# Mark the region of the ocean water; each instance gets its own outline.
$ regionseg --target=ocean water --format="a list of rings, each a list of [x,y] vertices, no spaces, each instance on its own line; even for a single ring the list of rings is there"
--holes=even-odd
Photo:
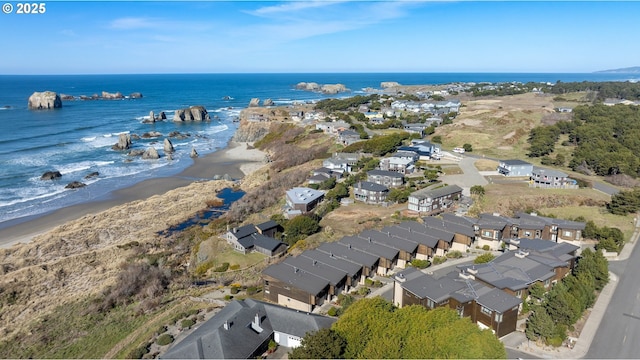
[[[342,83],[352,90],[351,94],[338,94],[343,97],[361,93],[366,87],[379,88],[381,81],[396,81],[404,85],[419,84],[438,84],[454,82],[492,82],[515,81],[528,82],[637,80],[638,75],[618,74],[496,74],[482,73],[360,74],[188,74],[152,75],[0,76],[0,228],[11,220],[50,212],[71,205],[106,198],[112,191],[129,186],[148,178],[175,175],[192,163],[189,153],[193,147],[202,155],[225,147],[237,128],[235,119],[252,98],[271,99],[279,106],[298,101],[314,101],[328,96],[293,89],[301,81],[323,84]],[[124,96],[139,91],[144,95],[139,99],[76,101],[63,101],[63,109],[43,111],[27,110],[27,100],[32,92],[46,90],[77,96],[120,91]],[[158,161],[127,157],[125,153],[112,150],[120,132],[141,135],[152,130],[163,134],[160,138],[133,140],[133,149],[157,148],[162,157]],[[193,105],[204,105],[214,119],[210,122],[176,123],[171,121],[174,111]],[[185,140],[171,139],[176,151],[172,161],[163,156],[163,140],[172,130],[191,135]],[[169,120],[152,124],[142,123],[150,111],[166,113]],[[53,181],[39,180],[43,172],[59,170],[63,178]],[[71,181],[80,181],[89,185],[77,190],[64,189]],[[91,172],[98,172],[100,176],[90,179],[83,178]]]

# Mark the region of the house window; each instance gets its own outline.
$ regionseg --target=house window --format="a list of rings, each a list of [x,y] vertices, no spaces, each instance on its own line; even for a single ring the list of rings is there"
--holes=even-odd
[[[481,306],[481,311],[483,314],[490,315],[492,314],[492,310],[484,306]]]
[[[529,231],[525,231],[524,233],[525,237],[527,237],[531,236],[531,232]]]
[[[495,316],[495,321],[498,323],[502,322],[503,314],[499,313],[496,313]]]
[[[571,237],[572,233],[571,235],[571,231],[564,231],[563,234],[564,234],[563,236],[567,237]]]
[[[438,303],[438,305],[444,305],[449,303],[449,299],[447,299],[443,301]]]
[[[517,292],[516,290],[515,296],[520,298],[522,295],[522,290],[518,290]]]
[[[493,236],[493,232],[491,231],[483,231],[483,236],[485,237],[492,238]]]
[[[269,285],[269,281],[267,280],[265,280],[264,283],[265,286],[268,286]]]
[[[550,281],[548,278],[546,281],[545,279],[544,286],[547,287],[550,285]]]
[[[427,299],[427,307],[432,308],[432,310],[435,306],[435,305],[434,301],[428,298]]]

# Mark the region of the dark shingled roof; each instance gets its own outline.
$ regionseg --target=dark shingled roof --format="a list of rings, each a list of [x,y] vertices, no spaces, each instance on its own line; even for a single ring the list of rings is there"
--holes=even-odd
[[[329,283],[328,281],[306,271],[284,263],[272,264],[261,272],[282,282],[302,290],[310,294],[315,295],[320,293],[328,287]]]
[[[380,176],[386,176],[396,178],[400,178],[400,179],[404,178],[404,175],[394,171],[390,171],[374,169],[367,172],[367,175]]]
[[[514,224],[514,220],[510,218],[498,215],[483,213],[485,214],[481,214],[478,220],[478,224],[481,229],[486,229],[503,230],[507,226]]]
[[[348,247],[350,246],[357,249],[385,259],[392,260],[398,256],[399,250],[395,249],[369,241],[368,240],[353,236],[346,236],[338,241]]]
[[[361,232],[358,236],[364,239],[371,238],[375,242],[386,246],[395,249],[402,250],[409,253],[415,253],[417,249],[418,243],[390,235],[390,233],[385,233],[375,230],[368,229]]]
[[[500,313],[503,313],[519,305],[522,301],[522,300],[507,293],[501,290],[494,288],[489,291],[485,294],[480,296],[476,299],[476,302],[483,306],[496,311]]]
[[[450,185],[434,189],[422,189],[414,192],[409,195],[411,196],[420,199],[432,198],[433,199],[445,196],[459,192],[462,192],[462,188],[457,185]]]
[[[256,224],[256,228],[262,231],[268,230],[269,229],[276,228],[280,225],[278,223],[272,220],[270,220],[257,225]]]
[[[291,266],[299,268],[315,275],[316,276],[326,280],[334,287],[345,280],[347,275],[345,271],[332,267],[326,265],[316,260],[303,257],[297,256],[295,257],[288,257],[282,262]]]
[[[257,232],[257,230],[254,224],[249,224],[233,229],[231,231],[237,239],[240,239],[248,236],[252,234]]]
[[[528,214],[523,212],[518,212],[520,213],[516,213],[516,217],[520,219],[525,219],[531,221],[536,221],[541,222],[548,225],[557,225],[561,229],[585,230],[586,223],[561,219],[552,218],[535,215]]]
[[[361,181],[354,185],[355,190],[356,189],[360,189],[360,188],[365,190],[377,192],[385,192],[390,190],[385,186],[371,182],[363,181]]]
[[[249,237],[253,240],[253,245],[256,247],[262,248],[267,250],[272,251],[276,250],[279,246],[285,245],[284,243],[273,238],[257,233],[258,234],[253,234]]]
[[[300,254],[301,257],[304,257],[309,259],[316,260],[321,263],[335,268],[346,272],[349,277],[353,277],[358,274],[362,271],[362,265],[354,263],[342,258],[336,256],[332,256],[316,249],[312,250],[307,250]]]
[[[379,257],[353,248],[349,248],[344,244],[337,242],[333,242],[329,243],[323,243],[316,249],[329,255],[337,257],[354,263],[370,269],[374,268],[379,261]]]
[[[384,228],[380,231],[385,232],[389,232],[393,236],[399,237],[411,241],[424,245],[430,248],[436,248],[439,239],[435,237],[424,232],[420,232],[397,226],[389,226]],[[423,228],[423,231],[426,231],[426,228]]]
[[[161,358],[166,359],[245,359],[251,357],[260,346],[273,337],[274,331],[276,331],[298,337],[302,337],[308,332],[316,331],[323,328],[329,328],[336,320],[331,318],[299,311],[251,299],[247,299],[243,301],[234,300],[181,341],[174,344]],[[252,329],[250,325],[255,319],[256,313],[261,320],[260,327],[263,332],[258,332]],[[226,321],[229,326],[228,330],[223,327]]]
[[[426,227],[438,229],[447,232],[451,233],[464,235],[473,238],[475,237],[475,233],[472,226],[468,225],[461,225],[453,222],[449,222],[433,217],[424,217],[423,221]]]

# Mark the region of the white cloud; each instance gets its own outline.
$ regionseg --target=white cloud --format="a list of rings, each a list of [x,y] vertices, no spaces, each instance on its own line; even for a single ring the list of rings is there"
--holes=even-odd
[[[302,1],[290,2],[282,4],[271,6],[266,6],[250,12],[249,13],[253,15],[260,16],[272,14],[284,13],[288,13],[295,12],[312,8],[316,8],[320,7],[331,6],[345,1],[336,1],[314,0],[308,1]]]
[[[119,18],[112,21],[108,26],[113,29],[124,30],[151,28],[157,27],[159,21],[158,19],[144,18],[128,17],[123,18]]]

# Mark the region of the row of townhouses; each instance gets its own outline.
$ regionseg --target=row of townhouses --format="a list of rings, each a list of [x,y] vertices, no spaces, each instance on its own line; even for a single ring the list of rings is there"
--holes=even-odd
[[[530,181],[530,186],[544,188],[578,188],[576,180],[569,178],[568,174],[558,170],[539,167],[525,161],[515,159],[510,160],[500,160],[496,171],[508,177],[529,177]]]
[[[528,294],[528,288],[536,282],[548,287],[553,282],[563,277],[572,269],[579,246],[572,244],[580,241],[584,224],[520,213],[514,218],[500,216],[496,214],[484,214],[479,219],[443,214],[441,218],[426,217],[423,223],[410,221],[376,230],[369,229],[352,236],[346,236],[336,242],[321,244],[318,248],[304,251],[300,256],[286,258],[281,262],[267,267],[263,272],[265,298],[281,305],[305,311],[310,311],[328,301],[334,300],[339,294],[348,292],[355,286],[376,275],[387,275],[394,271],[404,269],[409,262],[415,259],[431,260],[436,256],[445,256],[450,251],[456,250],[464,252],[474,245],[486,244],[495,249],[504,247],[507,252],[487,265],[476,265],[458,270],[461,275],[451,276],[456,284],[467,283],[480,290],[480,286],[470,281],[477,281],[490,289],[478,292],[485,294],[495,287],[520,300],[515,300],[494,291],[487,297],[498,296],[509,300],[501,306],[487,302],[486,297],[469,300],[494,311],[491,316],[495,320],[496,311],[510,319],[507,311],[517,307]],[[492,328],[498,334],[516,329],[510,325],[499,330],[495,324],[485,321],[485,325]],[[406,299],[398,297],[394,302],[399,305],[412,303],[407,294]],[[518,278],[519,285],[508,281],[500,282],[500,278]],[[443,300],[434,295],[431,299],[435,304],[444,305]],[[428,295],[413,293],[414,299],[425,299]],[[521,264],[511,264],[507,260],[515,257]],[[471,307],[462,312],[468,315]],[[462,287],[450,292],[463,291]]]

